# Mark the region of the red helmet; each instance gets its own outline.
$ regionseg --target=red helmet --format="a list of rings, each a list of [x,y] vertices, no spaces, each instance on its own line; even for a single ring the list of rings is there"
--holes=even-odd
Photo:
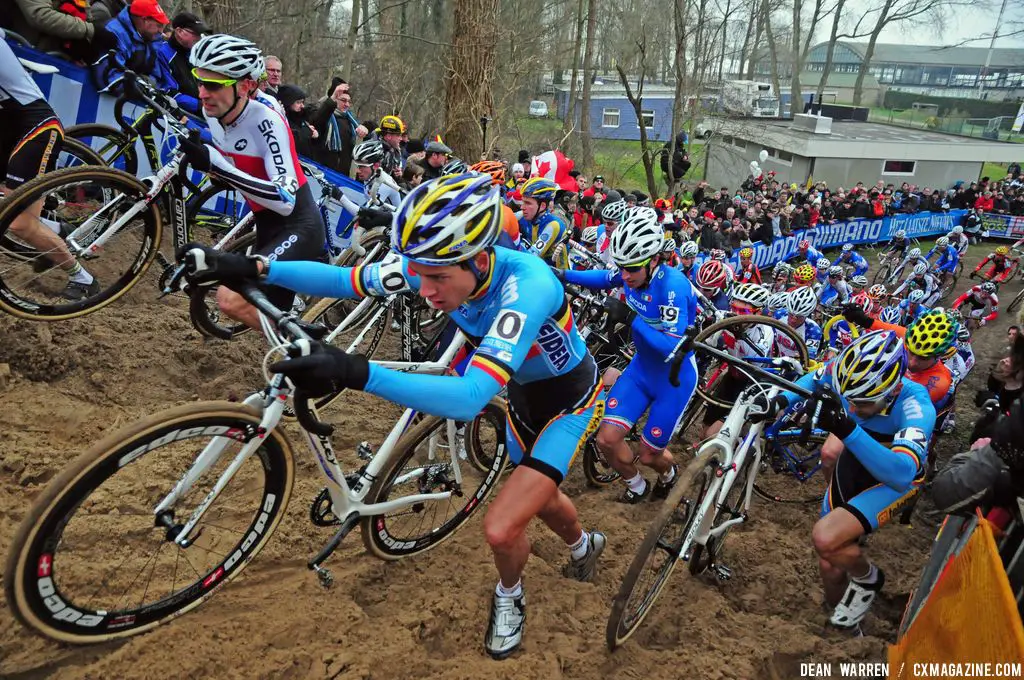
[[[809,240],[803,239],[798,244],[798,249],[802,251],[808,250],[810,248],[811,244]]]
[[[718,260],[708,260],[703,263],[698,270],[696,277],[698,286],[705,289],[724,289],[728,280],[728,275],[723,262]]]

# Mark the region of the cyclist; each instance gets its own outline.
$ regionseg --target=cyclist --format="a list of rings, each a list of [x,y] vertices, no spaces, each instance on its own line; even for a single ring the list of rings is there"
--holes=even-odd
[[[821,348],[822,334],[821,328],[811,317],[817,305],[817,299],[810,287],[802,287],[781,295],[785,296],[784,303],[784,309],[775,317],[783,321],[798,334],[803,341],[810,359],[816,359]],[[781,356],[798,357],[798,351],[793,341],[787,334],[779,333],[776,337],[776,348]]]
[[[798,380],[797,385],[815,393],[827,386],[837,395],[824,401],[818,425],[832,434],[843,445],[822,504],[821,518],[816,522],[812,534],[828,606],[834,608],[829,622],[838,628],[856,631],[884,583],[884,573],[867,559],[858,540],[898,515],[915,498],[923,481],[928,448],[935,422],[935,410],[924,387],[904,376],[908,362],[903,340],[894,332],[880,331],[863,334],[846,347],[835,360]],[[751,420],[768,420],[802,399],[792,392],[783,392],[769,405],[761,395],[754,399],[763,414],[752,414]]]
[[[670,267],[678,269],[681,264],[681,259],[678,253],[675,239],[669,236],[665,236],[661,254],[662,262]]]
[[[832,265],[829,259],[822,257],[817,260],[815,264],[816,284],[819,288],[827,284],[830,273],[829,272]]]
[[[213,147],[183,137],[178,142],[194,169],[210,174],[212,178],[240,191],[255,215],[256,225],[255,253],[271,260],[321,260],[325,253],[325,229],[320,213],[298,159],[291,133],[285,120],[270,109],[249,99],[264,66],[262,54],[256,45],[246,39],[224,34],[215,34],[202,37],[192,49],[191,58],[205,117],[213,140]],[[238,294],[223,286],[217,292],[218,306],[226,316],[255,328],[260,326],[258,312]],[[267,297],[279,308],[289,310],[295,297],[291,290],[271,286]]]
[[[1008,258],[1009,249],[1005,246],[997,246],[995,250],[984,258],[975,268],[971,273],[969,278],[974,278],[987,265],[991,263],[987,270],[981,273],[981,278],[988,281],[992,281],[998,284],[1005,282],[1011,275],[1014,270],[1015,265],[1019,264],[1019,258]]]
[[[367,204],[371,206],[387,206],[394,211],[401,204],[402,195],[397,184],[389,174],[382,172],[381,165],[385,158],[386,152],[383,143],[378,140],[369,140],[360,143],[353,149],[352,160],[354,168],[355,179],[363,184]],[[353,205],[358,211],[358,206],[347,199],[342,200],[345,209],[351,212]],[[347,200],[351,205],[346,204]]]
[[[595,441],[611,466],[621,474],[628,485],[620,501],[631,504],[640,503],[651,495],[662,500],[675,482],[676,468],[673,457],[667,446],[695,389],[698,370],[692,352],[684,359],[678,387],[670,385],[665,367],[665,360],[675,347],[683,331],[695,323],[697,302],[688,278],[663,262],[663,229],[652,207],[629,208],[612,237],[609,248],[618,271],[562,272],[559,277],[566,282],[597,289],[622,288],[628,305],[636,314],[631,326],[636,353],[607,395],[605,414]],[[624,438],[646,411],[648,418],[640,438],[639,450],[635,456]],[[658,473],[658,481],[653,485],[646,481],[633,462],[635,458]]]
[[[695,260],[699,252],[698,244],[693,241],[687,241],[682,243],[679,250],[680,260],[680,269],[695,286],[696,283],[697,266]]]
[[[950,245],[950,241],[948,237],[943,236],[936,240],[935,247],[926,254],[925,260],[930,261],[933,254],[938,253],[938,257],[934,265],[933,270],[938,277],[940,289],[948,284],[947,283],[955,273],[959,262],[959,254],[957,250]],[[930,304],[934,304],[938,300],[933,300]]]
[[[528,251],[538,255],[550,264],[561,269],[568,269],[566,245],[572,232],[566,222],[551,211],[559,187],[552,181],[542,177],[534,177],[527,181],[523,187],[522,217],[519,221],[520,233],[523,237]]]
[[[965,254],[970,244],[969,238],[964,233],[963,227],[958,225],[954,227],[948,235],[950,243],[957,251],[961,257]]]
[[[900,301],[897,306],[901,325],[908,325],[918,317],[931,309],[923,304],[925,293],[921,289],[916,289],[909,292],[906,299]]]
[[[434,308],[444,312],[472,341],[476,348],[463,376],[441,376],[396,372],[330,346],[315,344],[309,356],[273,364],[270,370],[287,375],[297,388],[295,400],[321,395],[341,387],[363,390],[406,407],[458,421],[471,421],[494,395],[507,388],[506,444],[515,467],[490,505],[482,526],[500,576],[492,604],[484,649],[498,659],[509,655],[521,644],[526,610],[521,575],[531,551],[525,528],[538,516],[568,545],[571,555],[563,574],[581,581],[591,580],[606,542],[604,534],[582,530],[573,502],[558,490],[571,461],[597,426],[601,413],[601,381],[595,364],[576,328],[562,285],[544,262],[530,254],[494,247],[501,229],[501,193],[485,175],[467,174],[440,178],[415,187],[396,214],[392,231],[392,255],[383,262],[344,269],[317,263],[271,261],[194,246],[186,259],[195,278],[228,282],[261,277],[267,282],[314,294],[344,299],[416,292]]]
[[[835,265],[828,268],[827,277],[818,293],[818,301],[824,306],[829,306],[839,304],[844,304],[850,300],[850,290],[844,279],[844,270],[840,265]]]
[[[971,307],[966,316],[969,322],[968,327],[972,321],[983,327],[989,322],[994,321],[998,316],[998,297],[996,293],[996,285],[990,281],[986,281],[974,286],[957,298],[952,305],[952,310],[958,310],[965,303]]]
[[[814,248],[809,240],[805,239],[799,242],[797,252],[789,259],[794,259],[798,261],[805,261],[812,264],[825,257],[822,252]]]
[[[929,264],[922,255],[921,251],[918,247],[914,247],[909,250],[904,258],[900,263],[893,271],[889,278],[893,283],[901,277],[908,266],[913,268],[920,264],[924,264],[927,268]]]
[[[970,342],[970,332],[965,325],[960,324],[957,329],[956,342],[947,351],[942,360],[950,372],[953,378],[953,390],[966,379],[974,363],[974,357]],[[955,402],[948,409],[946,416],[942,421],[941,431],[944,435],[951,433],[955,428]]]
[[[3,124],[0,134],[0,181],[4,195],[33,178],[52,170],[60,153],[64,135],[63,126],[36,83],[26,71],[6,41],[4,31],[0,28],[0,120]],[[60,232],[61,224],[41,219],[43,202],[41,198],[9,222],[10,233],[44,255],[33,263],[37,270],[56,266],[68,274],[68,282],[58,296],[66,300],[79,301],[101,293],[101,285],[70,252]]]
[[[761,275],[757,266],[753,261],[753,248],[749,247],[740,248],[739,255],[739,269],[737,273],[737,281],[743,283],[751,283],[762,284]]]
[[[883,257],[888,258],[898,253],[900,258],[904,258],[911,247],[911,241],[907,236],[905,230],[899,229],[893,235],[893,236],[883,249]]]
[[[730,280],[727,270],[727,266],[720,260],[707,260],[698,269],[696,277],[696,283],[701,292],[718,310],[725,311],[730,310],[730,303],[727,291],[729,287]]]
[[[882,308],[878,303],[865,292],[862,291],[860,294],[850,296],[850,302],[860,307],[872,318],[878,318]]]
[[[918,262],[914,267],[910,276],[904,281],[893,291],[892,296],[896,297],[900,297],[903,292],[917,289],[924,292],[923,300],[927,303],[939,290],[938,281],[928,270],[928,264],[923,262]]]
[[[804,264],[797,267],[793,272],[793,281],[795,285],[794,287],[807,286],[812,287],[816,277],[816,270],[811,264]]]
[[[609,244],[609,240],[619,222],[620,222],[628,206],[626,202],[622,199],[605,204],[601,210],[601,218],[602,222],[598,227],[598,233],[596,245],[598,253],[606,263],[611,264],[611,258],[607,251]]]
[[[778,292],[787,291],[790,286],[790,278],[793,273],[793,268],[788,264],[784,262],[778,262],[773,269],[772,282],[770,288],[771,292]]]
[[[857,294],[863,291],[868,287],[869,283],[865,275],[854,275],[849,279],[848,284],[852,294]]]
[[[784,319],[787,313],[787,307],[789,294],[785,291],[779,291],[771,293],[767,304],[764,311],[767,315],[777,319]]]
[[[880,313],[878,319],[884,323],[899,324],[902,320],[902,313],[900,309],[897,305],[892,305],[883,308]]]
[[[865,258],[856,252],[852,243],[847,243],[842,246],[840,255],[837,263],[841,265],[847,265],[853,267],[853,276],[864,276],[869,268],[869,263]]]

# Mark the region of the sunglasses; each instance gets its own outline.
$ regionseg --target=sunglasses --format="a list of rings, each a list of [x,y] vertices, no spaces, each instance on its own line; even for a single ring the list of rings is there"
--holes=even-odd
[[[634,265],[624,266],[622,268],[624,271],[632,274],[637,273],[644,270],[648,265],[651,261],[652,258],[648,258],[648,259],[640,263]]]
[[[216,92],[227,86],[232,86],[238,83],[238,79],[207,79],[200,76],[197,72],[198,69],[194,68],[192,70],[192,74],[196,80],[198,86],[200,86],[210,92]]]
[[[754,314],[756,310],[752,307],[748,305],[744,304],[735,304],[735,303],[731,305],[731,311],[738,315],[750,315]]]

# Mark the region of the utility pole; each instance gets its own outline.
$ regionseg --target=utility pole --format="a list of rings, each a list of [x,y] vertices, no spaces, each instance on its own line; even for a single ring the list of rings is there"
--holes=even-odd
[[[985,65],[982,71],[979,75],[978,90],[978,98],[983,99],[984,82],[984,78],[987,74],[991,61],[992,55],[1007,4],[1007,0],[1002,0],[1001,8],[997,20],[990,43],[986,58]]]

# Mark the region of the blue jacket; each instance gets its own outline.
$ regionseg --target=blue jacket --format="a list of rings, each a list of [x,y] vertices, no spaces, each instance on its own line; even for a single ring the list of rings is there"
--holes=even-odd
[[[184,89],[184,84],[180,81],[183,71],[190,79],[191,64],[188,63],[188,55],[178,51],[168,40],[160,40],[155,43],[162,66],[175,82],[175,90]],[[197,97],[183,92],[176,92],[174,97],[178,104],[187,111],[196,115],[200,114],[200,103]]]
[[[134,27],[127,6],[105,25],[104,29],[114,37],[117,47],[113,55],[103,54],[92,66],[92,75],[98,90],[118,97],[122,92],[124,72],[127,67],[136,73],[148,76],[156,88],[166,92],[177,92],[178,86],[165,62],[158,55],[158,43],[146,42]]]

